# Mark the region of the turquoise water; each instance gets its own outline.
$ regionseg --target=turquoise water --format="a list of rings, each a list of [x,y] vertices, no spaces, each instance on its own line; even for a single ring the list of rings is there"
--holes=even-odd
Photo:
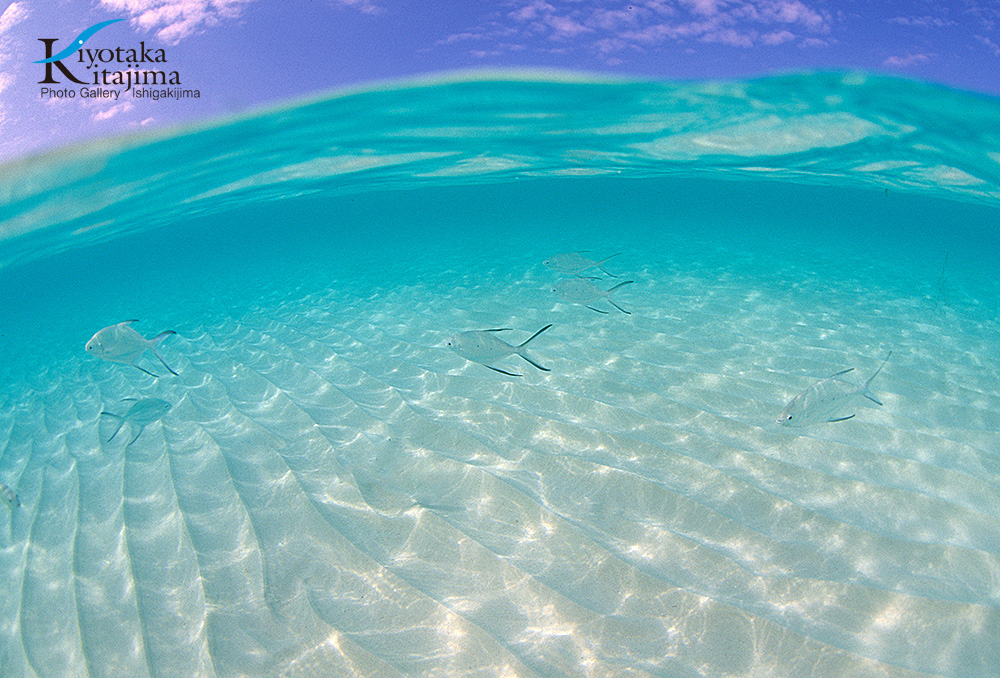
[[[347,92],[195,128],[104,141],[6,165],[0,191],[0,480],[18,500],[0,504],[0,676],[982,676],[1000,673],[994,642],[1000,635],[1000,322],[1000,100],[913,82],[853,74],[821,73],[725,83],[613,82],[552,73],[459,76]],[[871,386],[882,407],[858,397],[845,405],[846,421],[786,429],[774,421],[790,399],[835,372],[860,385],[892,350],[891,358]],[[174,376],[148,351],[135,367],[90,356],[83,346],[101,328],[132,318],[144,338],[175,329],[158,347]],[[529,347],[542,372],[513,354],[491,362],[515,378],[460,357],[445,342],[459,332],[497,328],[515,345],[551,322]],[[550,292],[566,276],[541,262],[576,250],[609,262],[590,281],[613,296],[580,305]],[[150,421],[115,420],[141,398],[162,398],[171,410]]]

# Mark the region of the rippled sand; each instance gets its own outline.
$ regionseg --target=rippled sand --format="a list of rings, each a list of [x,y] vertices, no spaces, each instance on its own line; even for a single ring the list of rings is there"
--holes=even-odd
[[[0,508],[0,658],[3,676],[359,676],[985,676],[1000,672],[994,641],[1000,634],[1000,464],[996,455],[1000,392],[995,365],[977,351],[996,329],[935,298],[896,298],[803,275],[752,279],[710,267],[654,269],[626,253],[613,267],[637,281],[614,295],[634,315],[598,314],[549,294],[555,275],[540,266],[498,277],[442,272],[425,285],[401,285],[362,295],[335,288],[311,294],[271,295],[257,310],[180,327],[160,350],[181,376],[157,379],[80,354],[41,369],[0,412],[1,479],[19,492],[21,509]],[[894,355],[872,386],[885,407],[859,404],[854,420],[795,431],[773,421],[787,400],[814,382],[849,366],[866,379],[889,348]],[[512,379],[460,358],[442,344],[455,331],[513,326],[506,339],[518,343],[549,322],[555,326],[531,344],[532,355],[553,371],[543,374],[514,355],[499,363],[525,375]],[[138,394],[167,399],[175,406],[131,445],[100,412]]]

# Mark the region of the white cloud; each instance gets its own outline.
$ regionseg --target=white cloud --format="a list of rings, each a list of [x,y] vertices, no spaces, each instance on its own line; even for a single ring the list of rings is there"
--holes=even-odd
[[[554,16],[548,19],[548,24],[558,36],[573,37],[581,33],[590,32],[594,29],[586,27],[570,18],[562,16]]]
[[[109,119],[121,113],[125,113],[133,109],[133,103],[130,101],[126,101],[115,105],[110,108],[96,112],[91,118],[95,121],[101,121]]]
[[[681,4],[687,7],[696,14],[707,16],[713,16],[719,13],[720,9],[719,7],[720,3],[718,0],[680,0]]]
[[[732,28],[727,28],[706,33],[702,35],[699,39],[704,42],[723,44],[738,47],[752,47],[757,36],[756,31],[742,32]]]
[[[222,20],[239,18],[246,6],[258,0],[99,0],[99,5],[112,12],[126,12],[132,19],[134,24],[145,30],[155,31],[157,38],[169,44],[176,44],[187,37],[203,32],[205,28],[217,25]],[[369,0],[335,0],[340,4],[365,13],[377,13],[380,8]]]
[[[0,16],[0,66],[10,58],[8,51],[11,45],[11,37],[7,34],[12,28],[26,19],[29,15],[29,11],[23,2],[13,2],[8,5]]]
[[[759,2],[759,9],[763,21],[767,23],[798,24],[812,31],[823,32],[829,30],[828,20],[818,12],[810,8],[798,0],[779,0],[775,2]]]
[[[987,37],[980,35],[973,36],[984,45],[996,56],[1000,57],[1000,46]]]
[[[783,30],[771,32],[760,36],[760,42],[763,44],[772,46],[782,44],[793,40],[797,37],[788,30],[784,29]]]
[[[10,58],[9,51],[11,47],[11,38],[8,34],[14,27],[26,19],[30,14],[24,2],[11,2],[0,15],[0,66],[4,65]],[[0,71],[0,94],[14,82],[14,77],[8,72]],[[3,101],[0,101],[0,129],[8,119]]]
[[[0,16],[0,36],[2,36],[19,23],[24,20],[29,16],[29,12],[24,2],[13,2],[8,5]]]
[[[891,56],[884,60],[883,65],[890,67],[901,68],[928,61],[932,55],[922,53],[914,54],[910,53],[905,56]]]
[[[830,45],[829,41],[819,38],[811,37],[807,37],[802,39],[799,44],[800,47],[826,47]]]
[[[442,39],[435,42],[436,46],[448,45],[460,42],[475,40],[480,40],[484,37],[481,33],[465,32],[452,34]]]
[[[557,41],[583,37],[590,38],[578,44],[608,59],[616,52],[654,47],[667,42],[699,41],[747,48],[755,46],[774,46],[798,40],[800,45],[815,45],[816,35],[829,34],[833,19],[829,13],[810,4],[814,0],[637,0],[619,3],[576,0],[514,0],[515,4],[503,14],[494,15],[494,22],[474,32],[479,40],[499,42],[510,37],[510,31],[525,37],[543,37]],[[443,39],[445,45],[457,41],[463,33]]]
[[[220,19],[229,19],[239,17],[244,7],[253,0],[99,0],[100,4],[107,9],[114,12],[126,12],[133,18],[133,22],[145,30],[156,30],[156,36],[169,44],[174,44],[191,35],[201,32],[205,27],[217,24]]]
[[[932,26],[940,28],[958,25],[955,21],[945,19],[939,16],[932,16],[926,15],[924,16],[899,16],[888,19],[890,23],[907,26],[928,27]]]
[[[582,33],[590,32],[594,29],[580,23],[571,11],[560,11],[554,6],[544,0],[532,0],[532,1],[509,13],[509,17],[525,26],[530,31],[537,34],[544,34],[556,39],[574,37]]]

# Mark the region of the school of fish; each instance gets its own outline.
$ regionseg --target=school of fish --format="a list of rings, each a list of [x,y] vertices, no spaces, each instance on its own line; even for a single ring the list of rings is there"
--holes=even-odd
[[[890,350],[879,366],[865,382],[858,384],[843,378],[855,368],[847,368],[813,384],[791,399],[777,417],[776,423],[787,428],[800,428],[852,420],[857,415],[849,408],[864,401],[879,406],[883,404],[870,389],[872,382],[881,373],[892,354]],[[583,251],[552,256],[543,262],[544,266],[565,276],[549,287],[550,291],[564,301],[604,314],[609,312],[593,305],[604,300],[624,314],[632,314],[609,296],[615,291],[636,281],[624,280],[608,288],[599,284],[604,278],[588,273],[600,273],[615,279],[621,277],[603,267],[605,263],[621,254],[616,253],[598,260],[585,257]],[[501,338],[501,333],[516,331],[507,327],[461,331],[446,340],[445,345],[461,357],[505,376],[520,377],[524,375],[496,364],[515,355],[542,373],[552,371],[527,352],[528,345],[552,327],[550,322],[519,343],[509,343]],[[177,332],[167,329],[147,340],[131,326],[138,320],[131,319],[98,330],[85,345],[86,352],[100,360],[131,366],[156,379],[161,377],[138,363],[148,351],[173,375],[179,376],[158,351],[160,343]],[[124,398],[120,404],[129,406],[120,412],[102,411],[101,415],[117,420],[117,426],[106,442],[112,442],[127,423],[133,434],[125,448],[136,442],[148,425],[160,420],[170,412],[173,404],[157,397]],[[19,509],[22,503],[15,489],[0,479],[0,493],[11,511]]]

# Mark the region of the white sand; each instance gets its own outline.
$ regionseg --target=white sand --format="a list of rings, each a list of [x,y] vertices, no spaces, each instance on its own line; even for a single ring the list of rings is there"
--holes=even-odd
[[[3,480],[18,490],[22,504],[0,533],[0,662],[7,675],[512,676],[984,676],[1000,673],[1000,544],[999,381],[980,347],[995,340],[995,324],[937,298],[901,297],[824,279],[824,270],[747,277],[733,270],[655,268],[632,257],[634,284],[614,293],[631,317],[603,304],[608,316],[563,302],[546,291],[556,276],[538,265],[525,274],[459,276],[445,272],[426,286],[401,286],[361,297],[334,290],[212,323],[165,343],[162,353],[182,376],[154,381],[135,370],[82,356],[38,375],[34,390],[0,413]],[[815,381],[851,366],[850,379],[866,380],[891,347],[893,357],[872,385],[885,407],[858,402],[855,419],[794,432],[773,422],[786,401]],[[525,375],[507,378],[449,352],[442,342],[456,331],[512,326],[506,341],[521,342],[549,321],[555,326],[530,345],[545,374],[513,355],[498,365]],[[128,448],[98,413],[137,391],[175,403]],[[614,264],[624,274],[628,255]]]

